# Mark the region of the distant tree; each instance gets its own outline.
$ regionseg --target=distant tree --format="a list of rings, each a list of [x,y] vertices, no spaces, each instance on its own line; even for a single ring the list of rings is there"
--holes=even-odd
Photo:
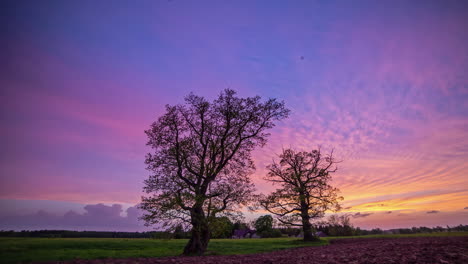
[[[281,235],[291,236],[295,236],[299,234],[301,230],[295,227],[287,226],[277,229],[283,234]]]
[[[453,232],[454,231],[461,231],[465,232],[468,231],[468,225],[463,225],[461,224],[457,226],[451,228]]]
[[[144,190],[151,196],[142,197],[141,208],[147,212],[143,217],[147,224],[159,224],[166,226],[184,222],[191,227],[191,237],[183,252],[186,255],[201,255],[206,251],[210,238],[210,221],[219,215],[233,214],[250,201],[254,190],[249,176],[255,168],[250,154],[256,147],[265,145],[268,135],[267,130],[273,127],[275,121],[286,118],[289,113],[282,102],[270,98],[262,103],[260,97],[239,98],[233,90],[225,89],[215,101],[209,102],[205,98],[191,94],[185,98],[186,105],[166,106],[166,113],[157,120],[146,133],[149,139],[148,144],[154,151],[146,156],[147,169],[153,173],[145,182]]]
[[[234,223],[233,230],[241,230],[250,229],[249,224],[239,221],[237,221]]]
[[[354,231],[354,235],[359,236],[363,235],[363,231],[359,228],[361,227],[356,227]]]
[[[325,211],[329,210],[336,211],[340,209],[339,201],[344,199],[338,195],[339,190],[330,185],[331,174],[337,170],[336,162],[333,156],[333,152],[327,155],[323,156],[320,149],[309,152],[297,152],[291,149],[286,149],[279,155],[280,159],[279,163],[275,162],[267,167],[269,171],[265,180],[281,185],[278,189],[269,195],[260,197],[259,202],[262,207],[271,213],[277,216],[279,221],[285,225],[302,227],[305,241],[310,241],[319,239],[315,235],[310,221],[315,218],[319,218],[324,216]]]
[[[254,224],[255,228],[258,233],[261,233],[265,231],[268,231],[272,230],[273,226],[273,217],[270,215],[263,215],[256,219],[256,220]]]
[[[213,219],[210,223],[211,237],[214,238],[230,238],[232,235],[234,225],[230,219],[226,216],[221,216],[223,217],[217,217]]]
[[[371,230],[370,229],[370,234],[383,234],[383,230],[379,228],[375,228]]]
[[[258,234],[262,237],[260,238],[271,238],[282,237],[282,233],[281,233],[280,229],[272,228],[273,229],[266,230]]]
[[[173,237],[176,239],[182,239],[187,238],[187,233],[186,233],[182,224],[177,224],[179,225],[175,226],[173,233]]]
[[[351,225],[350,215],[346,214],[340,215],[333,214],[328,217],[327,221],[321,221],[316,224],[316,229],[325,233],[330,236],[348,236],[357,235],[358,230],[354,228],[352,224]]]

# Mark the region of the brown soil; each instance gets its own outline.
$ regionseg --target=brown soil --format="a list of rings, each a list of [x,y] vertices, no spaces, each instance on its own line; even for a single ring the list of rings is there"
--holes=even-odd
[[[439,263],[443,264],[448,263],[468,263],[468,237],[413,237],[411,238],[380,238],[348,239],[334,240],[330,245],[318,247],[309,247],[290,249],[266,253],[247,255],[214,256],[192,257],[143,258],[123,259],[77,260],[66,263],[115,264],[138,263],[142,264],[157,263],[178,263],[183,264],[201,263],[208,264],[227,263],[231,264],[238,263],[250,263],[254,264],[267,263],[315,263],[320,264],[343,263],[427,263]]]

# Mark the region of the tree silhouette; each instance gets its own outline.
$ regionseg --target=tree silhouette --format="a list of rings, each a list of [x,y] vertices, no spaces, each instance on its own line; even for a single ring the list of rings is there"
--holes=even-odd
[[[261,196],[259,202],[262,207],[271,213],[277,216],[279,221],[286,225],[302,227],[305,241],[310,241],[318,239],[312,231],[312,225],[310,221],[315,218],[319,218],[324,216],[325,211],[329,210],[338,211],[340,208],[339,201],[344,199],[338,195],[339,190],[330,185],[331,173],[337,171],[336,162],[333,157],[333,152],[323,157],[320,149],[309,152],[296,152],[291,149],[286,149],[279,155],[280,159],[279,163],[274,162],[267,167],[269,171],[265,179],[281,186],[268,196]]]
[[[283,103],[271,98],[262,103],[260,97],[238,98],[234,90],[226,89],[211,103],[204,98],[190,93],[185,99],[186,105],[166,106],[166,113],[151,125],[150,129],[145,131],[149,138],[147,145],[152,147],[154,153],[149,153],[146,158],[147,169],[152,173],[146,181],[144,189],[150,196],[142,198],[141,208],[148,212],[142,217],[149,224],[159,223],[165,226],[172,226],[179,221],[191,225],[191,237],[184,250],[185,255],[202,255],[206,250],[210,237],[210,221],[218,215],[228,215],[239,211],[241,207],[251,201],[254,189],[249,177],[255,168],[250,153],[258,146],[264,146],[269,135],[266,130],[274,127],[274,121],[286,118],[290,112]]]
[[[255,223],[254,221],[254,226],[257,232],[260,233],[264,232],[265,231],[270,231],[273,227],[273,219],[271,215],[263,215],[256,219]]]
[[[217,217],[214,219],[210,220],[210,225],[211,237],[216,238],[231,238],[233,232],[233,228],[234,224],[227,216],[223,216],[221,217]]]

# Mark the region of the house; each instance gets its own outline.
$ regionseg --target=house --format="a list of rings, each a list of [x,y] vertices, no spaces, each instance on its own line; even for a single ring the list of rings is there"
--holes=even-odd
[[[317,234],[316,235],[319,237],[327,237],[327,234],[321,231],[319,231],[315,233]]]
[[[246,238],[252,238],[260,237],[254,233],[256,233],[256,230],[246,229],[236,229],[235,231],[234,229],[234,233],[232,237],[233,238],[237,239]],[[255,235],[257,237],[252,237]]]

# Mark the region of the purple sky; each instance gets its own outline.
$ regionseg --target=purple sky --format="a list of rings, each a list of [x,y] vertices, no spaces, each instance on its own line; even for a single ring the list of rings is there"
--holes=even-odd
[[[462,1],[162,1],[2,1],[0,56],[2,63],[0,74],[0,206],[0,228],[38,228],[29,220],[37,218],[58,227],[82,229],[75,219],[118,219],[113,229],[128,230],[142,228],[125,212],[140,201],[144,179],[148,176],[143,161],[147,152],[145,130],[163,112],[165,104],[178,104],[191,91],[211,99],[228,87],[237,90],[241,96],[275,97],[284,100],[292,112],[290,118],[276,126],[266,147],[255,152],[257,171],[254,177],[258,191],[267,192],[274,188],[260,179],[265,175],[265,167],[283,146],[309,150],[319,145],[334,149],[344,161],[334,176],[334,184],[343,191],[345,212],[355,215],[354,224],[366,228],[382,228],[468,224],[468,125],[468,2]]]

